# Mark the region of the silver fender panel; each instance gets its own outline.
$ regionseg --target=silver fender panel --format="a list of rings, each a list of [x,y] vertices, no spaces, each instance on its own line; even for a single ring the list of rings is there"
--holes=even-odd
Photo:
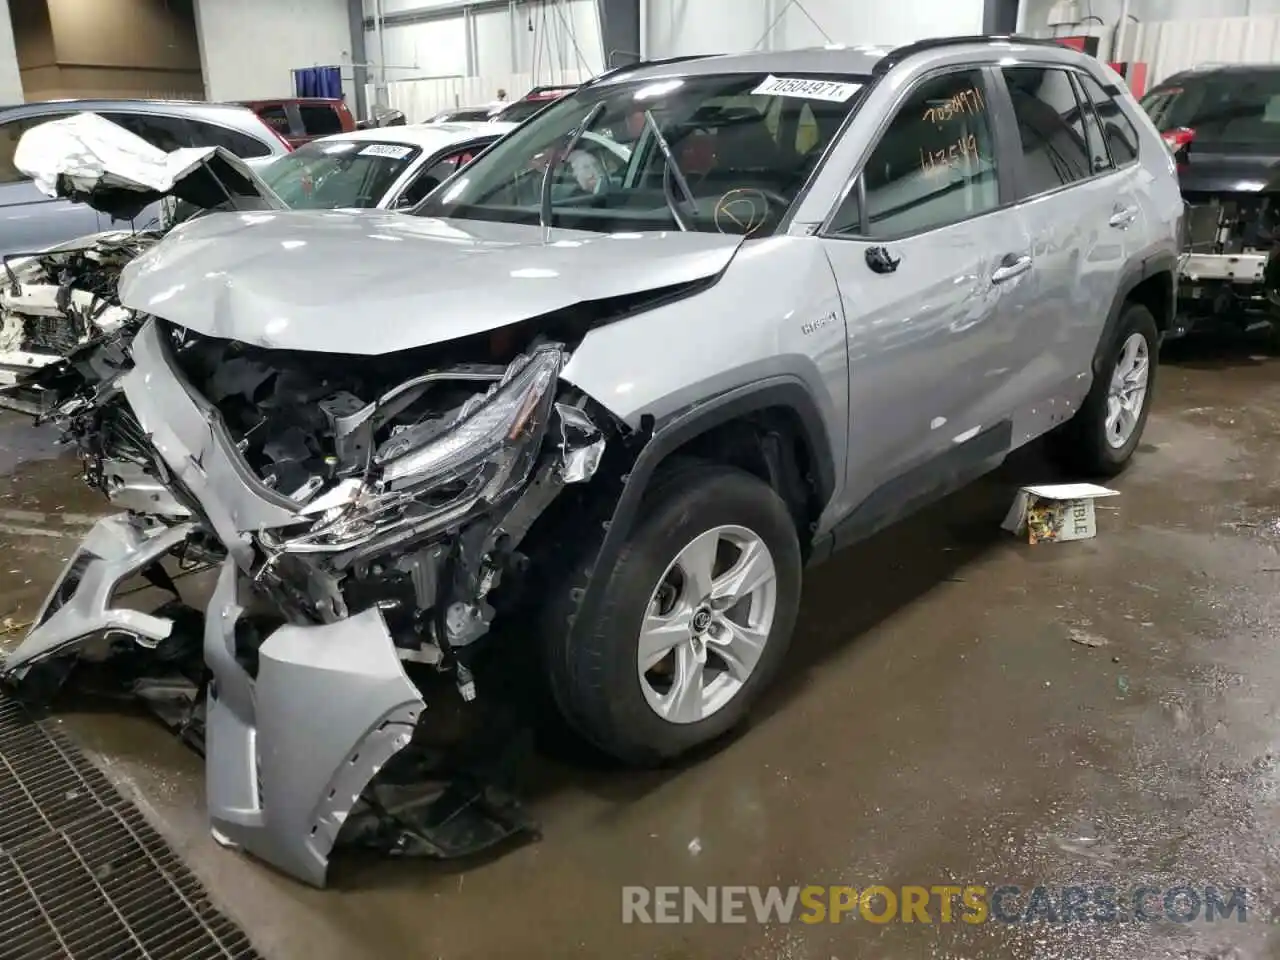
[[[205,747],[208,809],[216,835],[313,886],[325,886],[329,855],[344,821],[369,781],[408,743],[426,704],[405,673],[380,611],[375,607],[336,623],[312,626],[284,626],[271,633],[260,646],[257,679],[251,678],[234,656],[236,626],[243,612],[239,593],[243,578],[231,557],[223,565],[206,616],[204,657],[214,676],[208,703]]]

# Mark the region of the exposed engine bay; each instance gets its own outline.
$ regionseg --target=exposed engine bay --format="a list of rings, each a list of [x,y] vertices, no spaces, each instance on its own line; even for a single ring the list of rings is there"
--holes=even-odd
[[[133,315],[119,304],[117,288],[121,268],[162,237],[163,230],[104,234],[53,250],[5,260],[0,289],[0,385],[16,385],[19,376],[52,362],[92,339],[119,331]],[[0,405],[38,413],[29,399],[8,395],[0,398]]]

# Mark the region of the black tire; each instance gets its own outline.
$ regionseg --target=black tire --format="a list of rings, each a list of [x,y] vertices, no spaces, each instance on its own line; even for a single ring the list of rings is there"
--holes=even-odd
[[[612,569],[597,571],[599,581],[589,588],[602,591],[598,617],[587,623],[576,615],[588,587],[592,549],[547,600],[541,630],[549,688],[558,709],[573,730],[609,755],[632,765],[655,765],[722,736],[741,721],[760,692],[773,680],[789,645],[799,605],[802,574],[801,553],[794,521],[784,502],[771,487],[742,470],[715,464],[685,461],[663,472],[646,495],[638,520]],[[637,665],[637,648],[641,623],[656,587],[680,551],[699,534],[729,523],[750,529],[764,541],[774,561],[777,578],[777,600],[772,628],[759,663],[734,698],[710,716],[692,723],[676,724],[656,714],[644,696]]]
[[[1120,473],[1127,465],[1140,442],[1153,398],[1158,364],[1159,336],[1154,318],[1147,308],[1136,302],[1124,305],[1114,336],[1106,348],[1102,363],[1084,403],[1072,419],[1047,437],[1048,452],[1063,467],[1079,475],[1107,477]],[[1112,377],[1124,345],[1134,333],[1146,339],[1149,369],[1146,392],[1136,426],[1125,444],[1118,447],[1109,442],[1106,429],[1107,401]]]

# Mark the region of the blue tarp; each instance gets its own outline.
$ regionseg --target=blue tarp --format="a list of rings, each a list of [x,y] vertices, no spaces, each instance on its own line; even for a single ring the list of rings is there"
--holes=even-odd
[[[295,95],[299,97],[317,97],[339,99],[343,96],[340,68],[336,66],[322,66],[294,70]]]

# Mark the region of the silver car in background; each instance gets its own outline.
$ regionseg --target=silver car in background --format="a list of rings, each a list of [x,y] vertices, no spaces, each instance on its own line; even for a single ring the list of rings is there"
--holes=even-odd
[[[220,146],[252,166],[289,152],[291,147],[252,111],[242,106],[189,101],[88,99],[28,103],[0,109],[0,256],[38,251],[97,232],[147,226],[158,217],[158,207],[145,210],[133,223],[116,221],[86,205],[47,196],[35,187],[31,179],[14,165],[13,158],[22,134],[35,125],[79,113],[92,112],[111,120],[166,153],[182,147]]]
[[[1051,43],[958,37],[889,50],[841,47],[687,59],[617,69],[545,108],[437,187],[411,214],[334,210],[213,213],[180,225],[122,271],[120,334],[35,377],[58,422],[84,453],[87,480],[120,506],[154,503],[101,521],[69,561],[31,630],[0,673],[20,690],[46,695],[79,669],[109,658],[134,692],[186,690],[183,731],[203,730],[208,809],[216,836],[318,885],[341,834],[390,851],[455,856],[520,831],[523,820],[472,766],[441,792],[405,795],[424,782],[442,695],[466,711],[518,700],[511,692],[540,682],[571,728],[609,754],[633,764],[659,764],[734,729],[777,674],[795,627],[804,568],[969,482],[1039,436],[1078,474],[1116,474],[1136,453],[1151,400],[1158,345],[1172,318],[1182,202],[1170,154],[1117,75],[1098,60]],[[141,614],[113,601],[114,586],[142,571],[164,586],[162,562],[209,562],[217,576],[209,599]],[[611,169],[586,144],[606,130],[627,132],[626,160]],[[517,738],[491,735],[482,744],[492,774]]]

